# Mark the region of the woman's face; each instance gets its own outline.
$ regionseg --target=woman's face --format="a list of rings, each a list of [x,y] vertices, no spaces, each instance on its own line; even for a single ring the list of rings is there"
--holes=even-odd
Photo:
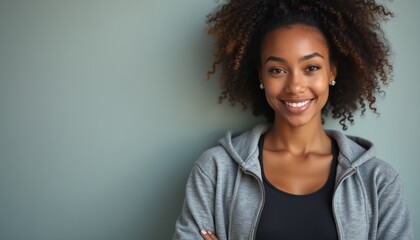
[[[330,64],[329,50],[325,39],[322,33],[316,28],[300,24],[295,24],[276,29],[266,34],[261,45],[261,63],[259,71],[260,79],[264,86],[265,93],[268,103],[275,112],[275,122],[284,123],[292,127],[297,127],[309,124],[321,124],[321,111],[327,102],[329,91],[329,84],[335,79],[336,73],[336,68]]]

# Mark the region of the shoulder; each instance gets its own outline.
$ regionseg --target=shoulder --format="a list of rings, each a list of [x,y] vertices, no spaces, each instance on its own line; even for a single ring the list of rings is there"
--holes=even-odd
[[[358,171],[361,176],[366,180],[375,184],[379,188],[385,187],[399,179],[399,175],[397,171],[388,163],[380,159],[375,157],[358,167]]]
[[[219,165],[227,162],[232,161],[230,156],[229,154],[224,147],[220,146],[215,146],[206,150],[200,155],[195,164],[202,168],[206,169],[215,165]]]
[[[203,174],[210,178],[214,182],[218,182],[222,180],[220,179],[225,177],[231,175],[232,172],[236,172],[239,166],[237,162],[232,159],[232,158],[226,150],[226,149],[221,146],[215,146],[203,152],[199,157],[195,163],[194,168],[193,166],[193,171],[199,171]]]

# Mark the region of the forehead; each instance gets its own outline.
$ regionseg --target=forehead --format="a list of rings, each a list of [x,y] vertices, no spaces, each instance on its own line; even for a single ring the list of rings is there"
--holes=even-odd
[[[295,56],[293,55],[302,56],[316,52],[325,55],[325,57],[328,57],[329,51],[327,42],[324,36],[318,28],[301,24],[293,24],[295,25],[283,26],[273,30],[267,33],[264,37],[261,46],[261,57],[269,55],[279,55],[283,57],[287,57],[288,55]]]

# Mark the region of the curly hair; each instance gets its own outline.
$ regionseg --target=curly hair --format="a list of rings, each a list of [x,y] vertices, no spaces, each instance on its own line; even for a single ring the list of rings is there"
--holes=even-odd
[[[392,78],[393,67],[389,59],[390,55],[390,46],[380,25],[382,21],[388,21],[393,15],[387,8],[373,0],[230,0],[207,16],[207,21],[209,25],[208,34],[216,36],[215,51],[212,67],[208,72],[208,78],[215,73],[218,65],[222,66],[220,80],[222,92],[219,98],[220,103],[226,99],[232,104],[239,103],[245,108],[251,105],[254,115],[265,115],[268,121],[274,121],[274,111],[268,104],[265,98],[264,92],[259,89],[259,79],[257,67],[260,63],[260,47],[265,34],[279,27],[299,23],[304,24],[318,28],[326,38],[332,61],[337,65],[337,85],[330,88],[329,98],[322,112],[324,117],[331,113],[334,119],[338,119],[341,126],[346,130],[348,121],[352,125],[354,121],[354,112],[360,107],[362,116],[368,108],[377,114],[377,109],[375,104],[377,95],[383,93],[383,87],[388,85]]]

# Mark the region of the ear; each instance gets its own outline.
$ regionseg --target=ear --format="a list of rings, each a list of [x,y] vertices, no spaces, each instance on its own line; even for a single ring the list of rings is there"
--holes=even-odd
[[[336,79],[337,75],[337,64],[335,63],[331,63],[330,66],[330,82]]]

